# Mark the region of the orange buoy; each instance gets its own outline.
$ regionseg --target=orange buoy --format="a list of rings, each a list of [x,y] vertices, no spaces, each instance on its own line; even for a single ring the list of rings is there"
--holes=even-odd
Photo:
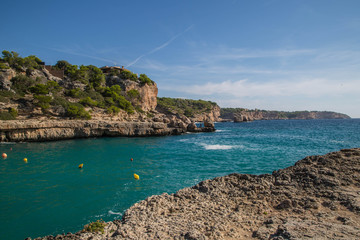
[[[83,168],[83,164],[81,164],[77,167],[82,168]]]
[[[27,159],[27,158],[24,158],[23,160],[26,164],[28,160]]]
[[[135,174],[134,173],[134,178],[138,180],[139,179],[139,175]]]
[[[2,153],[3,160],[4,159],[8,158],[7,157],[7,154],[6,153]]]
[[[133,158],[129,159],[132,161],[133,161]]]

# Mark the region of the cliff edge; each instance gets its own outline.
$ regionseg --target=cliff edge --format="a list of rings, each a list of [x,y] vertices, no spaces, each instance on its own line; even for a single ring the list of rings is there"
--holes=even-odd
[[[98,68],[92,65],[84,66],[73,65],[62,59],[52,66],[47,65],[35,56],[21,57],[15,52],[2,51],[3,56],[0,60],[0,120],[8,120],[0,123],[0,141],[42,141],[84,137],[115,136],[153,136],[179,134],[187,132],[215,131],[213,122],[219,114],[220,109],[215,103],[199,100],[185,100],[194,103],[198,108],[196,112],[187,115],[182,112],[161,112],[157,110],[158,100],[157,96],[158,90],[156,83],[144,74],[138,75],[123,67],[114,66]],[[200,128],[195,125],[196,120],[204,121],[204,127]],[[188,119],[194,115],[196,113],[196,118]]]
[[[87,232],[89,228],[74,234],[60,235],[56,237],[48,236],[36,239],[176,239],[345,239],[360,239],[360,148],[346,149],[320,156],[309,156],[299,161],[293,166],[263,175],[233,174],[204,181],[190,188],[185,188],[171,195],[165,193],[161,195],[153,196],[135,204],[126,211],[122,219],[104,224],[103,233]]]

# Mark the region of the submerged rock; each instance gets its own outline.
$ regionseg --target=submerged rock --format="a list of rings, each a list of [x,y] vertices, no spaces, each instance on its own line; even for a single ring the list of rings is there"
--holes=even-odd
[[[294,166],[276,171],[271,174],[257,175],[240,174],[236,173],[204,181],[190,188],[184,188],[173,194],[155,195],[135,204],[126,211],[122,219],[107,223],[104,230],[104,234],[79,232],[75,234],[61,235],[59,239],[360,239],[360,148],[343,150],[320,156],[311,156],[297,162]],[[52,235],[38,239],[55,239]]]

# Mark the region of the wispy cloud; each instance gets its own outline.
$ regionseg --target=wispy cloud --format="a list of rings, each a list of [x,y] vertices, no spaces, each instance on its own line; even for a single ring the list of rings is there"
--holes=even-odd
[[[152,54],[166,47],[167,46],[176,39],[191,29],[194,25],[192,25],[190,26],[182,32],[176,35],[161,45],[153,49],[147,53],[140,56],[126,66],[127,67],[129,67],[137,63],[140,59],[144,57]]]
[[[355,94],[360,88],[360,82],[357,80],[352,80],[340,82],[324,79],[315,78],[313,79],[297,79],[293,81],[288,80],[265,82],[257,82],[246,79],[235,81],[226,80],[218,83],[210,82],[201,85],[197,84],[188,86],[178,86],[176,89],[172,88],[171,90],[176,91],[204,96],[219,95],[223,95],[237,97],[269,97],[280,96],[287,97],[291,96],[293,97],[297,96],[310,97],[333,96],[337,96],[345,94]]]

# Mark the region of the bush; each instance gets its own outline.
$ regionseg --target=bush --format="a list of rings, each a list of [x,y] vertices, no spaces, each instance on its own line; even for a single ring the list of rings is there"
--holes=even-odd
[[[89,224],[84,226],[84,230],[88,232],[102,232],[100,233],[104,234],[104,228],[106,225],[106,223],[105,222],[101,220],[97,220],[96,222],[93,222]]]
[[[24,96],[28,91],[33,84],[34,86],[35,81],[32,79],[26,76],[22,75],[17,75],[19,76],[16,76],[11,79],[12,85],[12,89],[17,93],[22,96]]]
[[[75,98],[82,98],[87,97],[87,94],[85,92],[78,88],[74,89],[68,90],[64,93],[68,96]]]
[[[98,102],[93,100],[89,97],[87,97],[82,99],[78,102],[81,104],[85,106],[91,106],[89,107],[97,106],[98,104]]]
[[[10,67],[6,64],[4,62],[0,62],[0,69],[9,69]]]
[[[128,91],[127,94],[131,99],[140,99],[140,95],[139,91],[135,89],[132,89]]]
[[[117,99],[118,106],[123,109],[128,113],[130,113],[128,114],[134,113],[134,109],[132,105],[129,101],[126,100],[124,96],[119,96]]]
[[[15,120],[18,115],[18,114],[17,110],[13,108],[9,108],[8,111],[0,111],[0,120]]]
[[[49,92],[49,90],[47,86],[43,84],[38,84],[30,88],[30,92],[34,93],[35,94],[48,94]]]
[[[128,79],[133,81],[137,81],[138,80],[137,75],[131,72],[131,71],[124,70],[120,73],[119,77],[122,79]]]
[[[10,98],[13,98],[17,96],[16,94],[10,91],[4,90],[0,90],[0,102],[6,102],[6,103],[10,101]]]
[[[68,117],[78,119],[91,119],[91,118],[90,114],[86,111],[82,105],[78,104],[71,103],[67,106],[66,111],[66,113]]]
[[[55,69],[64,70],[68,67],[72,65],[68,62],[64,60],[58,60],[60,61],[56,61],[58,62],[53,66]]]
[[[12,108],[10,108],[9,111],[9,112],[15,119],[18,115],[18,111],[16,109]]]
[[[34,95],[34,99],[36,99],[35,105],[41,107],[42,110],[45,110],[49,108],[50,107],[50,103],[52,99],[52,97],[50,96],[38,95]]]
[[[152,84],[154,84],[154,80],[153,82],[146,74],[140,74],[140,75],[139,79],[142,84],[154,85]]]
[[[169,112],[184,114],[187,116],[192,116],[195,114],[203,113],[206,112],[210,112],[212,108],[217,104],[209,101],[199,100],[182,99],[176,98],[168,98],[164,97],[162,98],[158,98],[157,102],[159,107]]]
[[[17,53],[13,51],[10,52],[5,50],[2,52],[3,56],[3,60],[9,64],[9,66],[19,71],[23,71],[23,68],[38,69],[39,69],[42,67],[38,64],[42,63],[42,60],[41,60],[37,57],[33,55],[23,58]]]
[[[54,106],[61,106],[65,108],[66,109],[70,103],[69,101],[62,97],[59,97],[57,96],[53,98],[50,104]]]
[[[120,108],[119,108],[115,106],[109,106],[111,107],[107,108],[107,113],[112,114],[116,114],[120,112]]]

